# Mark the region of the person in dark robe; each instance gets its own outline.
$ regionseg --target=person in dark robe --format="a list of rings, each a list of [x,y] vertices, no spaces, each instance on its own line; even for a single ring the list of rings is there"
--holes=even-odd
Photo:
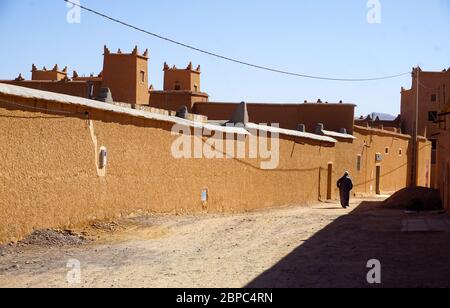
[[[348,171],[346,171],[343,177],[339,179],[337,183],[337,185],[338,189],[339,187],[341,204],[344,209],[348,207],[349,207],[350,197],[350,193],[353,188],[353,183]]]

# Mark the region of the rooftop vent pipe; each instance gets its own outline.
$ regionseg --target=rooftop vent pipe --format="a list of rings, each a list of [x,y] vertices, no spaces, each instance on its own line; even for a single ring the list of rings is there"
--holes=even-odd
[[[188,110],[187,106],[182,106],[176,113],[176,117],[184,119],[186,119],[186,118],[188,114]]]
[[[315,134],[320,135],[324,134],[323,133],[324,128],[324,124],[323,123],[319,123],[316,125]]]
[[[97,98],[98,101],[100,101],[108,103],[111,103],[115,102],[113,100],[112,94],[110,89],[105,87],[102,87],[100,90],[99,96]]]

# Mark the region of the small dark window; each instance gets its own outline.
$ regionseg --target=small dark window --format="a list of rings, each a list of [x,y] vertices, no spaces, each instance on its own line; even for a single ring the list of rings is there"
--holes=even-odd
[[[181,90],[181,85],[178,83],[176,83],[174,87],[174,90],[179,91]]]
[[[436,150],[437,148],[437,141],[438,140],[435,139],[431,140],[432,144],[432,150]]]
[[[386,147],[385,150],[385,154],[388,155],[390,150],[389,147]]]
[[[357,170],[358,172],[361,171],[362,160],[362,156],[360,155],[358,155],[357,158]]]
[[[145,83],[145,72],[143,71],[140,72],[141,83]]]
[[[430,111],[428,114],[428,120],[432,122],[434,122],[438,120],[438,112],[436,111]]]
[[[438,95],[435,94],[431,95],[431,100],[432,102],[436,102],[437,100],[437,96]]]
[[[198,85],[194,85],[194,92],[198,92]]]
[[[402,156],[403,155],[403,151],[401,147],[399,150],[399,156]]]

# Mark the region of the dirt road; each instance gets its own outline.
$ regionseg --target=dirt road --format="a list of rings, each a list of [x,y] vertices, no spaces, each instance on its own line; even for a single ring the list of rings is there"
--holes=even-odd
[[[77,246],[55,247],[28,245],[4,248],[0,252],[0,287],[246,287],[374,287],[366,283],[367,261],[371,259],[379,259],[382,264],[382,287],[421,287],[450,286],[450,231],[409,233],[401,232],[402,226],[408,217],[403,211],[379,209],[376,204],[356,199],[349,210],[341,209],[337,203],[319,204],[308,208],[294,207],[236,215],[152,216],[129,219],[123,221],[107,230],[87,230],[88,234],[96,241]],[[81,280],[73,282],[73,272],[79,260]],[[435,216],[446,223],[450,220],[447,215]],[[67,282],[68,274],[71,278],[72,283]]]

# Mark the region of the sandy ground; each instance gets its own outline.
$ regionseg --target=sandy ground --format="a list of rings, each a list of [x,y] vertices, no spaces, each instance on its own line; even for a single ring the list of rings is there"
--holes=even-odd
[[[354,200],[350,209],[344,210],[336,203],[321,203],[308,208],[294,207],[234,215],[214,215],[178,216],[158,215],[127,219],[109,227],[85,230],[95,241],[78,246],[55,247],[28,245],[2,248],[0,252],[0,287],[247,287],[374,287],[366,283],[367,261],[374,258],[380,259],[382,266],[382,287],[450,287],[450,230],[410,233],[400,231],[410,217],[402,211],[379,209],[377,203]],[[72,259],[79,260],[81,267],[81,279],[79,283],[67,283],[68,262]],[[450,221],[448,215],[427,214],[428,219],[437,219],[445,223]],[[420,215],[412,218],[422,219]]]

